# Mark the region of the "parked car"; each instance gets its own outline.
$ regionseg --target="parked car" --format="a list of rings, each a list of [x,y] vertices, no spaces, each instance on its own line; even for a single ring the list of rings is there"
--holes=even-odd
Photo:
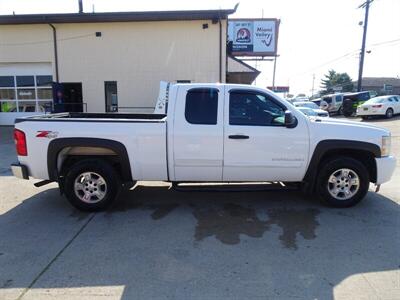
[[[249,85],[219,84],[198,84],[186,84],[162,85],[154,114],[92,113],[64,113],[15,119],[14,139],[19,162],[11,165],[14,176],[25,179],[38,178],[45,180],[34,184],[38,186],[57,181],[60,188],[72,205],[82,210],[93,211],[104,209],[114,202],[121,188],[131,188],[137,180],[168,181],[177,184],[181,182],[283,182],[298,185],[303,191],[316,194],[326,204],[336,207],[349,207],[361,201],[368,191],[370,182],[379,185],[390,180],[396,166],[396,160],[390,153],[391,136],[388,130],[363,123],[327,118],[309,118],[269,90]]]
[[[343,95],[345,94],[332,94],[330,95],[326,95],[321,98],[320,104],[320,108],[330,113],[341,114],[342,114],[343,105]]]
[[[357,107],[363,104],[363,103],[371,98],[370,93],[369,91],[363,91],[365,92],[361,92],[344,94],[343,101],[343,115],[347,117],[349,117],[355,114],[357,110]]]
[[[357,116],[361,116],[364,120],[371,116],[385,116],[386,118],[390,118],[394,115],[400,113],[400,96],[396,95],[390,95],[386,96],[382,96],[373,98],[367,101],[361,105],[357,107]]]
[[[318,105],[313,102],[309,101],[305,101],[303,102],[297,102],[293,103],[295,107],[296,107],[301,111],[307,115],[312,116],[329,117],[329,113],[327,111],[320,109]]]

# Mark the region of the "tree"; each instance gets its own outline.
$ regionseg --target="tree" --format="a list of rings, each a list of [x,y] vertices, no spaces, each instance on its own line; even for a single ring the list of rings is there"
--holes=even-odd
[[[352,80],[348,74],[346,73],[338,73],[334,70],[332,69],[327,72],[329,73],[324,75],[325,78],[321,80],[321,88],[324,88],[323,89],[320,94],[326,94],[333,93],[336,91],[349,92],[353,91],[353,84]]]

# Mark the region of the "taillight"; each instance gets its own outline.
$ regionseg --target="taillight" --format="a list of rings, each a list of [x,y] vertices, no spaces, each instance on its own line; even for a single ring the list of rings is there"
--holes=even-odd
[[[27,147],[25,134],[23,131],[16,129],[14,129],[14,139],[16,147],[17,154],[20,156],[27,156]]]
[[[382,104],[378,104],[380,105],[372,105],[373,108],[381,108],[382,106]]]

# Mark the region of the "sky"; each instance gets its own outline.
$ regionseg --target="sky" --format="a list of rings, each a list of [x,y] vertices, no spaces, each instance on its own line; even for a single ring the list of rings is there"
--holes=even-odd
[[[290,92],[295,94],[302,93],[310,95],[314,80],[314,89],[319,90],[321,78],[331,69],[341,72],[347,72],[353,80],[357,78],[362,35],[362,27],[358,23],[364,20],[364,10],[357,7],[366,0],[241,0],[237,12],[229,18],[279,18],[281,21],[278,44],[278,54],[275,85],[290,86]],[[367,49],[369,53],[365,55],[364,77],[400,77],[400,0],[376,0],[371,4],[367,37]],[[239,0],[204,0],[200,1],[158,0],[137,1],[119,0],[83,0],[84,12],[93,12],[116,11],[179,10],[233,8]],[[55,13],[78,12],[78,0],[0,0],[0,14]],[[257,86],[266,87],[272,84],[273,63],[269,61],[264,62],[248,63],[262,71],[255,83]]]

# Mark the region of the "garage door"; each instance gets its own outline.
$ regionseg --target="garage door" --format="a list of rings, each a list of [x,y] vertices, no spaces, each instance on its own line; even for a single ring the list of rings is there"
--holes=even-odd
[[[52,107],[52,90],[51,86],[53,81],[51,63],[15,63],[9,64],[0,64],[0,125],[12,125],[17,117],[36,115],[50,112]]]

